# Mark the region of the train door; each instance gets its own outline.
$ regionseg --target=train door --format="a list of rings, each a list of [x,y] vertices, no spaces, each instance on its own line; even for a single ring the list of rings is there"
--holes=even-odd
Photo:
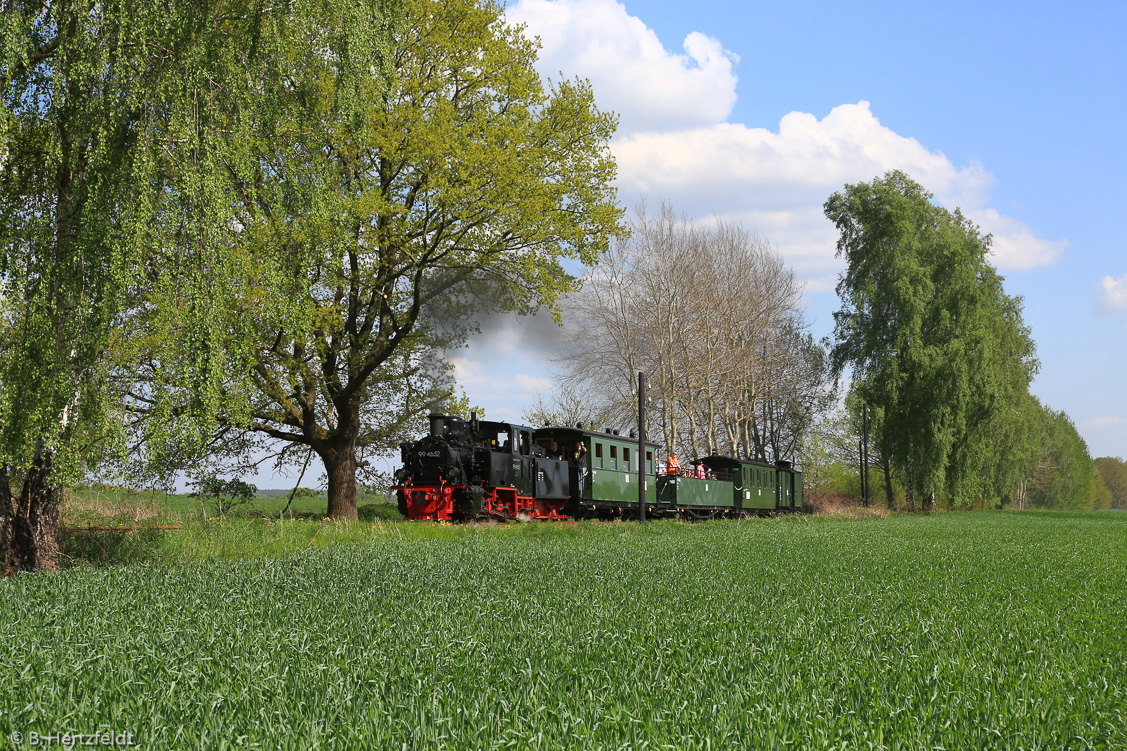
[[[513,460],[514,478],[514,484],[518,489],[519,493],[524,496],[531,496],[535,494],[534,477],[535,466],[532,457],[532,432],[528,429],[516,429],[516,449],[515,453],[519,454],[519,460],[515,455]]]

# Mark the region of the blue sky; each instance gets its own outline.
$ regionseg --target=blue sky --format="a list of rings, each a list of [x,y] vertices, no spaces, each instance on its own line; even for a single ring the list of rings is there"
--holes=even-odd
[[[1023,296],[1042,366],[1031,390],[1044,402],[1071,415],[1094,456],[1127,454],[1127,244],[1125,237],[1127,153],[1123,140],[1127,111],[1126,3],[847,3],[638,0],[523,0],[509,3],[507,15],[543,40],[538,68],[545,77],[588,77],[601,108],[621,113],[621,125],[612,145],[619,163],[618,194],[626,207],[645,195],[652,203],[666,198],[696,220],[724,214],[773,241],[806,284],[807,315],[817,336],[829,335],[837,302],[833,289],[841,265],[834,257],[835,232],[820,210],[825,198],[848,182],[868,181],[893,168],[904,169],[949,208],[957,207],[995,236],[994,259],[1010,294]],[[452,358],[464,389],[494,419],[516,419],[535,392],[550,389],[554,327],[541,320],[495,324]]]

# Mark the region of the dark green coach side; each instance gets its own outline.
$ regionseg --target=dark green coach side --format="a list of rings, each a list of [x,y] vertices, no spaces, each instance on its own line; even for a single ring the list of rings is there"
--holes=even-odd
[[[730,503],[734,509],[753,511],[768,511],[777,509],[776,471],[774,467],[768,464],[715,455],[701,459],[702,463],[719,479],[731,481],[732,485],[732,497]]]
[[[657,478],[660,507],[670,510],[691,515],[711,514],[718,511],[728,511],[733,509],[733,483],[725,479],[662,475]]]
[[[579,442],[586,447],[586,475],[580,495],[579,490],[579,470],[573,466],[570,471],[571,493],[572,503],[564,513],[611,511],[624,508],[636,509],[638,502],[638,439],[608,431],[600,432],[575,428],[549,426],[535,429],[534,442],[549,452],[551,443],[554,439],[569,458]],[[657,503],[654,463],[657,444],[645,443],[645,490],[647,508]]]
[[[702,463],[719,480],[732,482],[732,504],[735,509],[751,512],[782,510],[802,510],[802,473],[795,470],[790,462],[780,461],[773,465],[763,462],[743,460],[714,455],[702,459]]]
[[[776,492],[778,499],[778,508],[789,510],[801,510],[803,506],[802,474],[788,461],[777,461],[776,466]]]

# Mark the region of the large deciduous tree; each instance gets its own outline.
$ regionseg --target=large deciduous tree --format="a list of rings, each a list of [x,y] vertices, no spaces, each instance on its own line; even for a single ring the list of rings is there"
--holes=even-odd
[[[146,32],[157,28],[157,12],[138,3],[51,2],[5,3],[0,41],[0,389],[0,566],[8,570],[56,567],[56,534],[62,485],[79,467],[91,436],[108,421],[96,366],[125,287],[129,263],[141,243],[127,197],[135,185],[132,158],[137,126],[159,74],[143,60]]]
[[[252,331],[257,345],[231,368],[250,377],[230,383],[228,392],[250,408],[220,415],[222,423],[317,453],[326,466],[329,514],[337,518],[356,518],[357,471],[366,452],[393,447],[408,425],[439,396],[445,381],[437,353],[465,336],[476,311],[531,311],[578,287],[561,262],[569,258],[591,265],[617,230],[620,213],[614,202],[614,163],[608,147],[616,119],[599,111],[585,82],[558,82],[546,89],[533,68],[537,44],[503,19],[501,6],[489,0],[405,0],[390,32],[388,69],[360,70],[354,79],[341,79],[319,45],[293,45],[276,63],[290,81],[286,117],[272,137],[252,141],[254,168],[229,173],[229,193],[238,230],[231,237],[233,255],[246,259],[237,312],[225,326]],[[294,296],[285,310],[263,305],[256,293],[258,273],[279,284],[287,276]],[[137,409],[151,413],[153,397],[148,387],[133,392]],[[359,90],[364,106],[341,109],[342,94]],[[174,395],[170,400],[182,412],[191,401]],[[152,361],[152,384],[161,380],[159,361]]]
[[[104,450],[121,422],[116,395],[133,379],[122,331],[144,318],[147,352],[166,376],[188,385],[187,443],[208,432],[226,374],[227,350],[246,341],[231,335],[232,305],[248,268],[285,267],[261,252],[249,259],[229,238],[241,229],[227,191],[259,163],[247,158],[259,136],[270,133],[294,93],[281,62],[296,49],[316,49],[346,87],[358,71],[383,70],[380,37],[383,2],[358,0],[302,0],[270,6],[251,0],[141,2],[133,0],[46,0],[5,3],[0,38],[0,297],[0,551],[4,569],[51,568],[56,564],[55,532],[62,486],[77,476],[96,451]],[[291,289],[277,286],[278,275],[261,274],[257,297],[264,307],[283,307]],[[337,34],[322,34],[321,17],[338,19]],[[144,397],[160,402],[160,388],[143,388]]]
[[[892,171],[872,182],[851,185],[829,197],[824,210],[840,232],[836,251],[848,264],[837,286],[842,308],[835,315],[835,339],[831,358],[837,374],[851,366],[855,391],[879,413],[877,441],[897,469],[901,468],[910,500],[918,493],[934,502],[936,493],[948,492],[957,506],[982,488],[979,472],[996,421],[1027,393],[1029,382],[1037,367],[1033,343],[1021,317],[1021,300],[1004,294],[1002,280],[987,260],[991,240],[957,211],[952,213],[933,204],[929,194],[902,172]]]

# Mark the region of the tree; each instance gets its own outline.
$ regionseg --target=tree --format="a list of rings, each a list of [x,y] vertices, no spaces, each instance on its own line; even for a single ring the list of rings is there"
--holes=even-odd
[[[215,506],[217,516],[222,517],[229,513],[237,506],[249,504],[257,492],[257,486],[239,479],[224,480],[214,475],[199,480],[195,495],[200,498],[206,514],[206,500],[211,499]],[[228,499],[224,504],[224,497]]]
[[[185,445],[211,426],[227,348],[239,343],[227,332],[235,271],[245,263],[227,240],[239,228],[224,187],[227,174],[247,174],[244,148],[289,94],[288,83],[270,75],[289,49],[314,46],[347,84],[356,70],[383,69],[378,42],[382,4],[340,0],[308,0],[270,6],[248,0],[228,0],[204,4],[176,0],[156,5],[133,0],[46,2],[5,4],[0,40],[0,285],[0,339],[0,550],[4,568],[54,568],[56,561],[55,531],[61,488],[107,448],[121,445],[118,397],[131,376],[122,351],[120,326],[142,316],[154,337],[145,341],[151,357],[186,385]],[[321,15],[351,20],[343,34],[293,38],[284,32],[309,32]],[[282,307],[288,291],[267,283],[256,291],[261,305]],[[180,238],[175,251],[162,256],[169,235]],[[143,393],[159,403],[158,388]],[[257,256],[259,267],[270,267],[269,259]]]
[[[1104,479],[1097,466],[1093,463],[1091,475],[1091,487],[1090,492],[1093,510],[1104,510],[1113,508],[1113,502],[1112,495]]]
[[[524,408],[522,412],[522,418],[530,426],[552,425],[557,426],[573,426],[581,424],[587,429],[595,431],[608,426],[622,429],[631,424],[636,424],[636,420],[625,419],[619,407],[600,403],[598,394],[580,392],[574,386],[562,381],[559,386],[546,395],[538,393],[534,402]]]
[[[821,369],[820,348],[804,333],[799,310],[800,290],[793,273],[769,243],[722,219],[703,226],[679,216],[665,203],[656,215],[647,213],[644,204],[637,207],[628,238],[620,242],[591,271],[581,292],[569,299],[568,343],[560,361],[566,372],[560,389],[584,394],[622,426],[635,424],[636,398],[631,390],[637,371],[645,371],[651,404],[647,422],[668,448],[697,457],[721,450],[736,456],[781,459],[789,456],[825,378],[809,377]]]
[[[879,414],[877,442],[902,472],[910,501],[921,490],[934,508],[936,493],[949,492],[956,506],[966,503],[982,483],[974,469],[988,445],[990,425],[1028,391],[1028,384],[1037,367],[1032,340],[1021,319],[1021,300],[1004,294],[1002,280],[986,260],[991,241],[957,211],[951,213],[931,203],[931,196],[902,172],[892,171],[870,183],[850,185],[827,200],[824,211],[840,232],[836,251],[848,263],[837,288],[843,306],[835,315],[835,342],[831,355],[836,374],[851,366],[855,391]]]
[[[1127,462],[1117,457],[1102,457],[1095,459],[1094,463],[1105,483],[1111,495],[1112,503],[1112,508],[1121,509],[1127,508]]]
[[[490,0],[406,0],[391,32],[387,87],[379,70],[358,71],[356,80],[342,81],[314,47],[294,45],[279,64],[292,81],[290,109],[276,136],[254,139],[253,169],[228,176],[239,232],[232,239],[234,256],[246,258],[236,312],[225,326],[250,330],[255,345],[229,369],[249,377],[231,380],[224,394],[249,408],[219,413],[221,423],[315,452],[325,465],[329,516],[356,519],[357,472],[367,452],[391,449],[450,387],[439,352],[464,340],[473,311],[494,309],[529,312],[576,288],[579,282],[562,267],[563,258],[592,264],[617,229],[620,212],[614,203],[614,163],[607,146],[616,121],[596,108],[589,84],[563,81],[545,90],[534,69],[535,44],[503,19],[500,6]],[[258,275],[288,281],[294,298],[283,310],[263,307],[257,295]],[[360,90],[366,106],[356,111],[339,107],[345,83]],[[138,411],[148,410],[146,391],[132,392]],[[174,395],[169,401],[188,412],[192,399]],[[152,361],[152,384],[159,382],[164,364]],[[278,264],[255,263],[258,258],[280,259]]]
[[[1044,406],[1040,415],[1041,453],[1035,472],[1030,482],[1029,499],[1030,505],[1040,508],[1079,510],[1092,510],[1091,488],[1091,476],[1093,465],[1086,444],[1080,436],[1071,419],[1064,413]]]

